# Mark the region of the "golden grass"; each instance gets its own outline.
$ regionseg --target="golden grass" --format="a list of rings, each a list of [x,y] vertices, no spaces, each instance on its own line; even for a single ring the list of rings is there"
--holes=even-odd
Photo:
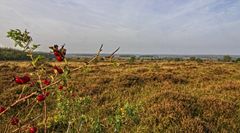
[[[137,62],[132,64],[122,61],[117,64],[109,62],[99,63],[72,74],[70,83],[75,86],[76,92],[78,96],[91,96],[94,108],[89,110],[89,115],[100,114],[101,121],[105,127],[105,132],[112,132],[105,119],[110,115],[116,105],[121,105],[127,102],[140,106],[139,110],[140,122],[138,125],[131,124],[129,125],[124,125],[122,132],[211,132],[240,132],[240,64],[234,63],[208,62],[199,63],[191,61],[183,61],[179,62],[169,61],[151,61]],[[14,101],[16,90],[22,88],[11,81],[15,74],[22,74],[27,70],[32,71],[27,62],[0,62],[0,105],[7,105]],[[71,69],[83,65],[82,62],[69,62]],[[17,107],[12,110],[18,110]]]

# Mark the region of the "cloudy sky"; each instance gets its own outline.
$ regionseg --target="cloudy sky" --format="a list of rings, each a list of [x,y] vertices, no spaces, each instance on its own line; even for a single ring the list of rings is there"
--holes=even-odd
[[[119,46],[121,47],[120,53],[153,54],[240,54],[240,0],[0,0],[0,46],[8,47],[12,46],[12,42],[6,38],[6,32],[10,29],[20,28],[21,29],[27,29],[31,32],[34,42],[42,44],[40,50],[47,51],[50,44],[61,44],[66,43],[68,51],[72,53],[88,53],[95,52],[98,47],[103,43],[105,52],[109,52]]]

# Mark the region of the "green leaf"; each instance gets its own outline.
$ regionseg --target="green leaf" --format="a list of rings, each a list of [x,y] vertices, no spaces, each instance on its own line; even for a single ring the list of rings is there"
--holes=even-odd
[[[32,62],[33,66],[35,66],[38,61],[45,59],[45,57],[41,55],[38,55]]]

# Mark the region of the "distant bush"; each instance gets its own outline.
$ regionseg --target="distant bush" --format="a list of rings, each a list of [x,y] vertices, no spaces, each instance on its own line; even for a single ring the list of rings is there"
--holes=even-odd
[[[201,58],[191,57],[188,59],[191,61],[195,61],[199,63],[202,63],[203,61]]]
[[[223,57],[223,61],[226,62],[231,62],[232,61],[232,57],[228,55],[226,55]]]
[[[183,61],[183,59],[181,58],[174,58],[174,61]]]
[[[136,58],[137,57],[133,56],[131,57],[130,57],[129,61],[128,59],[129,64],[133,64],[136,60]]]
[[[194,61],[196,60],[196,57],[190,57],[189,60]]]
[[[201,63],[204,61],[200,58],[196,58],[196,62]]]
[[[238,63],[239,61],[240,63],[240,58],[238,58],[234,61]]]

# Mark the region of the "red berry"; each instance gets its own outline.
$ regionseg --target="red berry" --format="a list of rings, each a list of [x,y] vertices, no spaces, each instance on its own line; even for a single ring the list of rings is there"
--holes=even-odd
[[[22,77],[22,79],[24,82],[25,83],[29,82],[30,81],[30,77],[26,75]]]
[[[20,120],[16,117],[12,117],[11,120],[11,124],[14,125],[18,125],[19,121]]]
[[[0,107],[0,113],[4,112],[5,110],[5,108],[4,107]]]
[[[37,101],[40,102],[45,100],[46,96],[43,94],[39,94],[37,97]]]
[[[62,75],[63,71],[60,67],[54,66],[54,70],[55,68],[60,75],[61,73]]]
[[[46,85],[50,85],[51,81],[47,79],[43,79],[45,80],[42,80],[42,83]]]
[[[36,133],[37,132],[37,128],[35,127],[31,127],[29,130],[30,133]]]
[[[60,55],[59,51],[55,50],[54,53],[55,56],[60,56]]]
[[[52,68],[57,69],[58,69],[58,67],[56,65]]]
[[[23,81],[21,77],[16,76],[14,80],[15,80],[15,82],[19,84],[23,84]]]
[[[56,59],[59,61],[63,61],[63,57],[61,56],[56,56]]]
[[[61,90],[63,89],[63,86],[61,84],[58,89]]]
[[[30,81],[30,77],[26,75],[22,77],[17,76],[14,78],[15,82],[19,84],[23,84],[29,82]]]

